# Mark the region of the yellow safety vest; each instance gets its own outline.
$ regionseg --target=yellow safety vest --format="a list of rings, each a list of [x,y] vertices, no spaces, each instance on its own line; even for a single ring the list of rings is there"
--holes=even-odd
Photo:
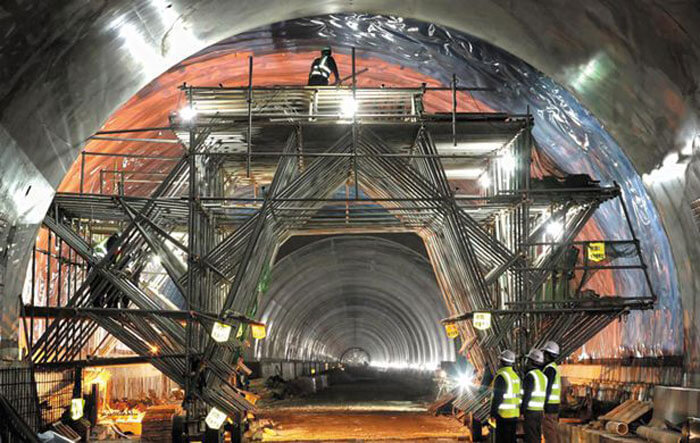
[[[506,383],[506,391],[504,395],[502,403],[498,406],[498,415],[502,418],[516,418],[519,416],[519,412],[521,401],[521,396],[520,379],[513,369],[510,367],[501,367],[496,373],[491,385],[492,393],[491,400],[493,403],[493,387],[498,376],[503,377]]]
[[[526,374],[526,376],[532,376],[534,380],[534,383],[530,398],[527,405],[525,405],[527,411],[543,411],[545,402],[547,383],[547,378],[541,370],[537,369],[533,369]]]
[[[561,378],[560,369],[556,363],[552,362],[545,366],[545,370],[548,367],[552,367],[555,371],[555,375],[550,394],[546,402],[548,404],[557,405],[561,403]]]

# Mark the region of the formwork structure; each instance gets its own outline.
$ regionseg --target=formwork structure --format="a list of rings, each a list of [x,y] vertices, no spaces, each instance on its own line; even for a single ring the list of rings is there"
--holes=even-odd
[[[45,322],[42,335],[28,338],[31,360],[36,368],[59,368],[110,363],[109,355],[93,356],[113,336],[138,355],[130,361],[148,361],[185,389],[188,415],[196,422],[213,406],[231,417],[253,408],[233,381],[242,348],[256,322],[256,308],[266,289],[276,250],[288,237],[302,233],[415,232],[423,239],[451,317],[444,322],[457,330],[470,360],[481,373],[495,369],[499,352],[507,347],[519,352],[550,339],[560,342],[563,357],[583,344],[608,324],[633,309],[650,309],[655,301],[638,242],[628,218],[626,235],[617,239],[580,238],[581,231],[601,204],[616,204],[627,215],[618,186],[602,186],[584,176],[555,177],[533,174],[536,149],[531,135],[532,121],[529,115],[456,112],[457,91],[469,91],[453,83],[449,88],[364,88],[350,87],[252,87],[252,61],[250,86],[238,88],[182,86],[185,110],[171,114],[170,127],[183,147],[182,157],[130,156],[172,161],[173,166],[148,195],[129,194],[127,173],[116,171],[115,188],[95,194],[81,193],[58,193],[44,222],[63,266],[71,272],[67,287],[47,306],[25,305],[27,319]],[[647,281],[648,294],[594,294],[586,285],[597,271],[612,272],[634,271]],[[155,261],[182,302],[180,306],[141,273]],[[443,113],[425,113],[424,96],[439,91],[452,93],[453,108]],[[480,417],[484,412],[487,390],[463,394],[457,406]],[[154,128],[131,128],[95,136],[119,141]],[[231,336],[222,343],[211,338],[215,324],[233,327]],[[116,232],[104,255],[95,250],[94,237]],[[458,148],[447,155],[442,147]],[[131,138],[147,144],[155,140]],[[471,322],[476,313],[481,323]]]

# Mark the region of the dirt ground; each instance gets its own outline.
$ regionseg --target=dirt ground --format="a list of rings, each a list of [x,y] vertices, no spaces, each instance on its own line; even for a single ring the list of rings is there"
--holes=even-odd
[[[321,411],[315,412],[301,411],[295,412],[289,409],[277,411],[266,411],[260,416],[271,419],[276,423],[273,434],[265,434],[262,441],[329,441],[362,440],[366,441],[389,440],[405,440],[412,441],[419,440],[442,441],[468,440],[468,430],[451,417],[437,417],[424,412],[387,412]]]
[[[328,389],[310,396],[279,401],[267,405],[258,412],[258,419],[271,420],[274,424],[271,431],[264,433],[262,441],[427,441],[446,441],[469,440],[469,430],[451,417],[430,415],[426,409],[431,398],[429,386],[409,380],[379,375],[374,377],[349,377],[336,381]]]

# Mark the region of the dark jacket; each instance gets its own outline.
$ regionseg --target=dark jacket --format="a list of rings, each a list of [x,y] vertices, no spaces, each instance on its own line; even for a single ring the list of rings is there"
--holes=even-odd
[[[550,404],[549,399],[554,381],[555,381],[556,371],[553,367],[549,366],[544,369],[544,374],[547,379],[547,383],[544,413],[558,413],[560,409],[560,404]]]
[[[324,78],[329,79],[331,74],[335,77],[336,84],[340,80],[338,69],[335,61],[332,56],[323,56],[317,58],[313,61],[309,75],[309,80],[313,77],[315,72],[320,72]],[[322,65],[327,71],[323,69],[319,69]],[[323,62],[325,57],[325,63]]]

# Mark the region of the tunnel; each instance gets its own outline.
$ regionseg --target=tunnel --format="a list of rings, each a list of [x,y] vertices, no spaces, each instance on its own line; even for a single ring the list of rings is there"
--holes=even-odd
[[[148,1],[138,2],[62,2],[61,6],[15,1],[0,6],[0,20],[8,31],[2,47],[0,234],[0,373],[0,393],[17,420],[6,432],[46,431],[76,399],[93,398],[96,422],[130,410],[146,435],[151,403],[170,403],[168,426],[185,416],[184,434],[211,433],[216,413],[253,439],[302,438],[314,433],[338,440],[332,424],[283,438],[287,424],[327,419],[313,408],[365,408],[374,398],[407,429],[404,437],[440,437],[439,431],[422,435],[418,425],[479,440],[503,349],[518,353],[515,365],[525,378],[528,349],[558,341],[568,404],[594,397],[603,413],[632,400],[651,406],[626,426],[646,432],[691,432],[699,355],[694,262],[698,255],[696,151],[700,144],[697,115],[698,39],[692,31],[700,13],[693,1],[612,4],[597,0],[567,6],[553,1],[321,2]],[[331,47],[342,82],[335,90],[307,86],[310,65],[323,47]],[[432,422],[412,409],[448,394],[450,422]],[[346,419],[362,421],[368,432],[352,438],[394,438],[364,413]],[[35,387],[36,408],[19,393],[22,384]],[[253,411],[262,394],[259,416],[246,420],[242,412]],[[59,403],[40,401],[60,389]]]

